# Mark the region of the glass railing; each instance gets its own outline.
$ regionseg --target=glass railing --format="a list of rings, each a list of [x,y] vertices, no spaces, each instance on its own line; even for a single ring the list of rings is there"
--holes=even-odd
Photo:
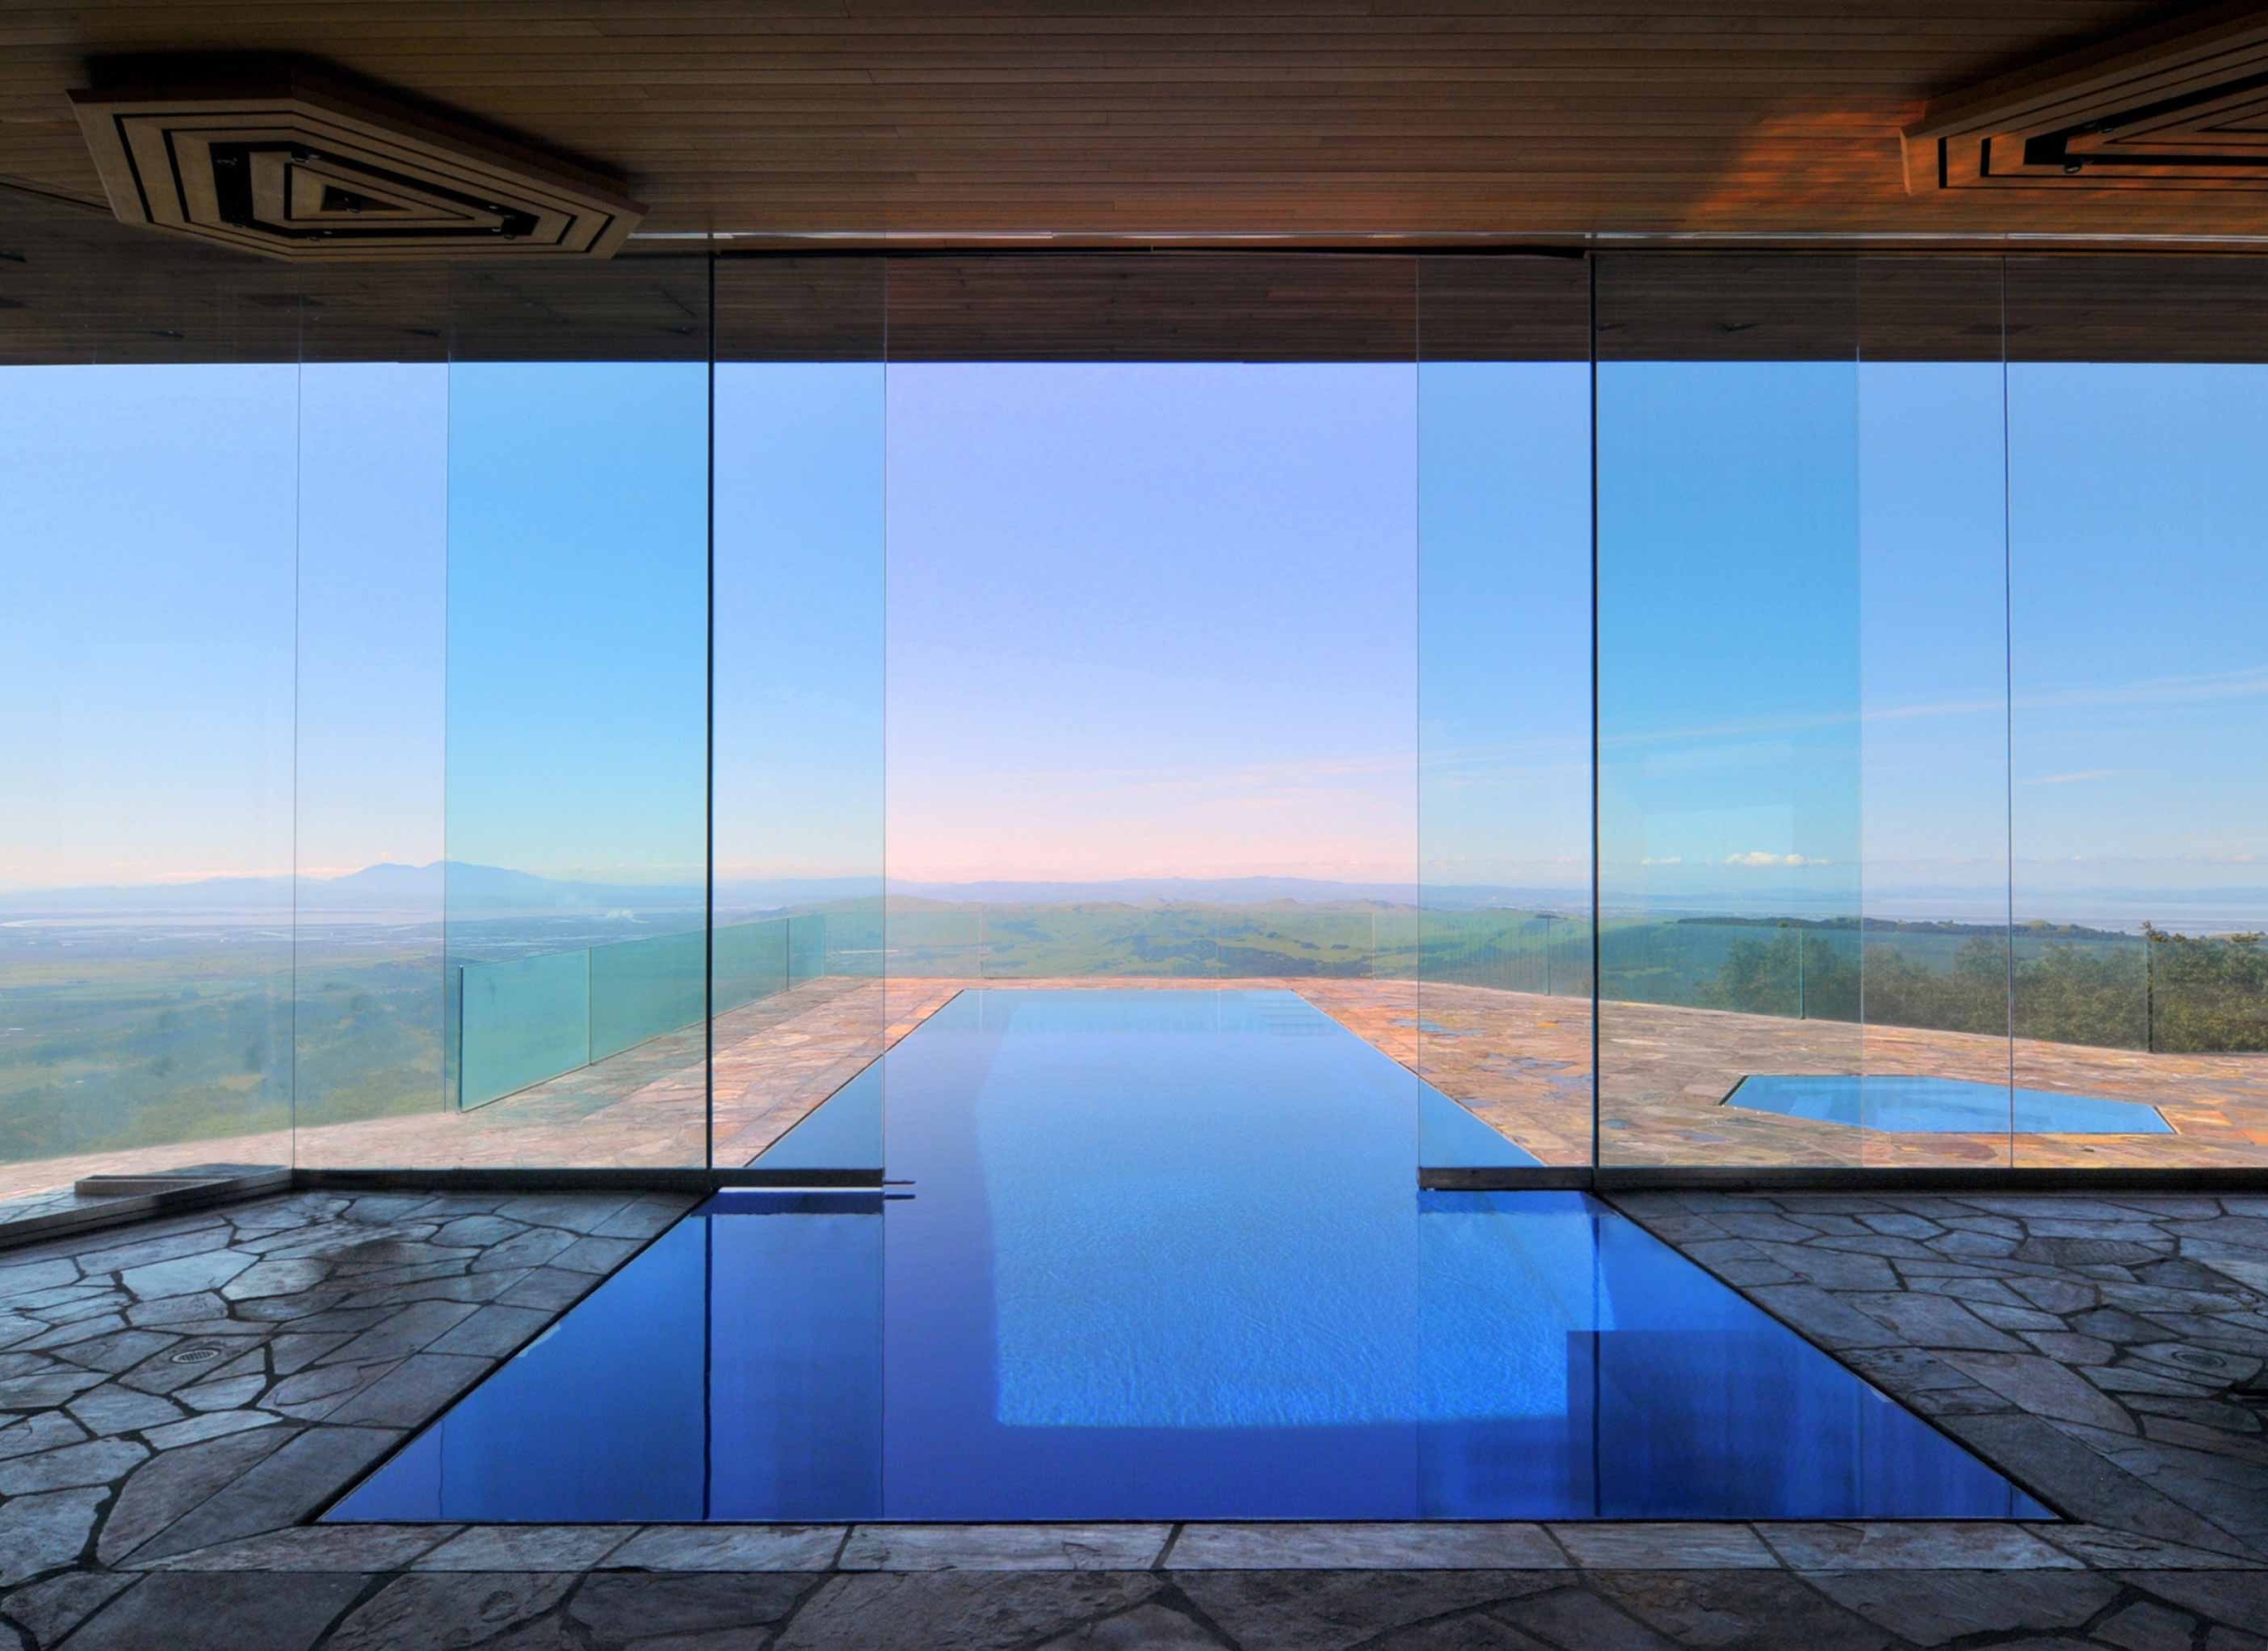
[[[1003,981],[1100,977],[1187,979],[1419,979],[1564,997],[1591,993],[1591,945],[1589,920],[1553,913],[1509,910],[1435,911],[1384,904],[1209,905],[1191,903],[1073,905],[908,902],[889,912],[886,968],[895,977]]]
[[[1677,920],[1603,923],[1598,940],[1603,996],[1611,1000],[1729,1010],[1780,1018],[1856,1020],[1859,930],[1767,922]]]
[[[2159,1053],[2268,1052],[2268,952],[2257,936],[2188,937],[2147,927],[2142,935],[2049,924],[2018,926],[2012,938],[1988,925],[1860,926],[1853,922],[1692,920],[1619,922],[1610,917],[1600,924],[1603,996],[1612,1000],[1727,1010],[1752,1014],[1998,1035]]]
[[[1990,925],[1860,925],[1854,920],[1607,917],[1596,939],[1605,1000],[1794,1019],[2002,1035],[2088,1046],[2179,1053],[2268,1051],[2268,952],[2256,936],[2200,937],[2043,926],[2018,927],[2012,944]],[[721,925],[713,931],[714,1012],[722,1013],[824,975],[1009,982],[1078,978],[1412,980],[1562,998],[1591,996],[1594,938],[1588,920],[1559,913],[1496,909],[1436,911],[1383,905],[1066,905],[926,902]],[[477,1106],[700,1023],[704,1011],[702,933],[691,932],[458,968],[458,1104]]]
[[[820,913],[717,926],[713,931],[714,1010],[703,977],[710,954],[699,930],[496,962],[469,962],[457,966],[457,1104],[473,1108],[701,1023],[705,1012],[725,1013],[830,971],[828,917]]]
[[[1422,947],[1414,968],[1423,982],[1488,987],[1499,990],[1556,997],[1588,997],[1591,991],[1592,946],[1590,921],[1553,913],[1429,910],[1421,915]]]

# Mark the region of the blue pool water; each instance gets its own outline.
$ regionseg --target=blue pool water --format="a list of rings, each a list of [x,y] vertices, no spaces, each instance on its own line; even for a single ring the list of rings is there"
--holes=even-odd
[[[894,1153],[920,1139],[921,1117],[891,1109],[911,1103],[947,1037],[999,1070],[993,1087],[1045,1097],[1077,1095],[1071,1127],[1084,1132],[1107,1113],[1135,1121],[1162,1106],[1207,1109],[1215,1096],[1233,1096],[1243,1109],[1270,1100],[1252,1121],[1286,1127],[1276,1141],[1307,1147],[1305,1119],[1335,1131],[1352,1130],[1374,1151],[1406,1152],[1414,1133],[1419,1164],[1429,1168],[1531,1166],[1539,1161],[1423,1079],[1289,990],[1158,991],[1002,989],[961,994],[927,1024],[920,1055],[896,1054],[869,1066],[754,1161],[767,1170],[880,1166],[888,1119]],[[1188,1121],[1202,1135],[1223,1122],[1211,1117]]]
[[[2173,1133],[2158,1111],[2148,1104],[1958,1079],[1883,1074],[1850,1075],[1771,1075],[1745,1077],[1726,1097],[1727,1105],[1893,1132]]]
[[[1419,1191],[1424,1085],[1288,993],[990,991],[963,994],[889,1053],[839,1139],[862,1143],[879,1112],[893,1191],[725,1192],[677,1225],[340,1502],[329,1518],[506,1521],[1238,1518],[2046,1517],[2046,1511],[1970,1455],[1603,1205],[1579,1193]]]

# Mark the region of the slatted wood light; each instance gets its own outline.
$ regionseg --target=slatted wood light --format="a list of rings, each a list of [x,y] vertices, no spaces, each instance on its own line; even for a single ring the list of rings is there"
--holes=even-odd
[[[74,106],[115,216],[123,220],[286,259],[332,262],[458,255],[611,257],[643,218],[645,208],[622,194],[617,181],[440,120],[304,70],[287,68],[223,83],[159,79],[126,87],[72,92]]]
[[[1936,100],[1904,135],[1907,189],[1917,194],[1944,189],[2096,190],[2175,192],[2268,190],[2268,9],[2249,0],[2243,5],[2167,24]]]

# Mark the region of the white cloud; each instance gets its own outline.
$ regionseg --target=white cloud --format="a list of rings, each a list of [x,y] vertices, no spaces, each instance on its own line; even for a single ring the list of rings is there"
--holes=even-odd
[[[2068,772],[2043,776],[2027,779],[2021,782],[2030,785],[2057,785],[2095,781],[2115,778],[2126,771],[2106,768]]]
[[[1721,864],[1728,867],[1755,868],[1780,867],[1823,867],[1833,863],[1826,859],[1809,857],[1799,853],[1776,854],[1760,851],[1751,851],[1725,856]]]
[[[1647,867],[1683,865],[1684,861],[1683,856],[1674,855],[1663,857],[1642,857],[1641,865]]]

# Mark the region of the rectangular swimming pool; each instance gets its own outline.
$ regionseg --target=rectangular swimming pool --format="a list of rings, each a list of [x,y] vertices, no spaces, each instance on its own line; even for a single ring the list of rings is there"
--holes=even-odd
[[[2173,1133],[2160,1112],[2147,1103],[1944,1077],[1871,1073],[1823,1075],[1762,1074],[1745,1077],[1724,1099],[1726,1105],[1890,1132]]]
[[[330,1519],[486,1521],[2048,1517],[2046,1510],[1985,1465],[1613,1211],[1581,1193],[1420,1191],[1426,1085],[1290,993],[1009,990],[965,992],[889,1053],[853,1107],[878,1106],[895,1191],[729,1191],[690,1215],[342,1499]]]

